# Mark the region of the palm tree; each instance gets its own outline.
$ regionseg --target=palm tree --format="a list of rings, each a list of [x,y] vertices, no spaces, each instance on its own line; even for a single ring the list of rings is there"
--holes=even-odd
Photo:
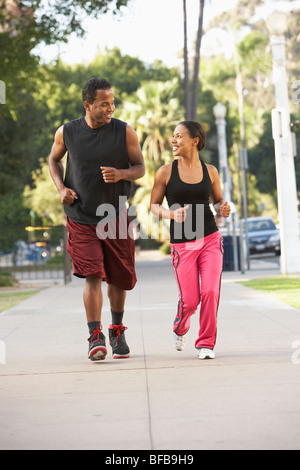
[[[199,89],[199,79],[200,59],[200,55],[201,45],[203,33],[203,23],[205,0],[199,0],[199,9],[198,26],[196,44],[194,61],[193,80],[191,95],[189,92],[189,66],[187,42],[187,19],[186,0],[183,0],[183,7],[184,29],[184,91],[185,113],[186,119],[191,120],[196,120],[197,116],[198,93]]]
[[[124,102],[119,118],[128,122],[135,127],[142,149],[145,161],[147,172],[143,180],[142,184],[152,186],[154,176],[155,172],[161,165],[170,160],[171,156],[170,152],[173,129],[178,122],[183,119],[183,111],[180,105],[178,94],[179,83],[176,78],[166,82],[151,81],[143,83],[141,87],[131,96]]]
[[[130,123],[136,130],[145,160],[146,172],[145,176],[138,182],[142,185],[137,189],[131,203],[137,206],[137,214],[144,232],[148,234],[151,238],[163,239],[170,232],[164,220],[160,223],[156,220],[150,211],[150,195],[153,185],[155,173],[160,166],[172,160],[171,143],[174,128],[180,121],[184,119],[184,114],[178,96],[179,83],[177,78],[166,82],[151,81],[143,83],[141,87],[123,103],[122,110],[117,116],[121,119]]]
[[[189,70],[188,55],[187,34],[187,19],[186,0],[183,0],[183,8],[184,30],[184,98],[185,114],[186,120],[188,120],[190,116],[190,109],[189,88]]]
[[[198,95],[199,85],[199,81],[200,59],[200,55],[201,45],[203,33],[203,24],[204,8],[205,0],[199,0],[199,10],[198,25],[196,45],[194,63],[194,67],[193,84],[192,88],[191,111],[191,119],[196,121],[197,115]]]

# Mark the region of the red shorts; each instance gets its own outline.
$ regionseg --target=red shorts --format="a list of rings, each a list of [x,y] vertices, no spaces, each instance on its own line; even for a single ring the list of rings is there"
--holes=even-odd
[[[97,225],[80,224],[67,217],[67,225],[69,233],[68,242],[68,251],[73,263],[73,274],[78,277],[83,278],[89,277],[103,280],[123,290],[129,290],[133,289],[136,283],[135,262],[135,246],[133,238],[129,236],[128,230],[126,230],[127,236],[108,238],[99,238],[97,234]],[[116,220],[116,232],[118,235],[119,225],[119,217]],[[128,229],[130,221],[126,213],[126,224]]]

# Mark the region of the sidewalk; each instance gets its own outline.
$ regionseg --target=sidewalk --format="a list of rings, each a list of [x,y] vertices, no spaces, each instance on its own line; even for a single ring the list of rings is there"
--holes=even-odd
[[[128,450],[263,449],[300,449],[300,311],[292,308],[275,299],[245,287],[235,281],[257,276],[262,277],[278,274],[268,263],[258,265],[244,275],[224,272],[219,312],[218,335],[215,361],[200,361],[196,356],[194,347],[198,326],[198,315],[193,318],[188,345],[184,352],[176,352],[171,341],[172,322],[176,311],[178,294],[169,259],[143,255],[137,259],[138,285],[127,297],[125,324],[129,328],[126,334],[131,350],[131,359],[113,360],[110,351],[105,361],[94,363],[87,360],[87,329],[82,298],[83,281],[75,278],[67,287],[61,284],[44,289],[36,295],[0,315],[0,338],[6,346],[6,364],[0,366],[0,449],[64,449],[69,450],[84,449],[107,450],[109,455],[118,450]],[[110,321],[108,302],[105,294],[103,324],[106,332]],[[297,340],[298,350],[291,348]]]

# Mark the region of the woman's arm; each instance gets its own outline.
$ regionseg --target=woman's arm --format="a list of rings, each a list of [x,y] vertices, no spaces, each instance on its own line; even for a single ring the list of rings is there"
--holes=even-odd
[[[177,222],[184,222],[186,217],[186,213],[188,206],[183,207],[175,210],[170,210],[166,208],[162,205],[163,200],[165,196],[166,190],[167,181],[169,180],[171,171],[171,164],[167,164],[160,168],[155,175],[155,179],[151,195],[151,212],[158,217],[166,219],[174,220]]]
[[[214,208],[218,215],[220,215],[225,218],[229,217],[231,210],[230,206],[228,202],[224,200],[221,188],[219,175],[217,169],[211,165],[207,165],[212,184],[211,193],[210,198],[213,204]]]

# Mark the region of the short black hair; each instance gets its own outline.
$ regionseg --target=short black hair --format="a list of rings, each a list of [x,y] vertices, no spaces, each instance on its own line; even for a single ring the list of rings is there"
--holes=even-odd
[[[95,101],[97,94],[97,90],[104,90],[111,89],[111,85],[109,81],[103,78],[92,78],[87,81],[83,87],[82,92],[82,96],[83,102],[87,102],[91,104]]]
[[[191,137],[194,138],[199,138],[199,142],[197,146],[198,151],[202,151],[204,149],[206,141],[206,134],[201,124],[195,121],[183,121],[179,123],[185,126],[188,130]]]

